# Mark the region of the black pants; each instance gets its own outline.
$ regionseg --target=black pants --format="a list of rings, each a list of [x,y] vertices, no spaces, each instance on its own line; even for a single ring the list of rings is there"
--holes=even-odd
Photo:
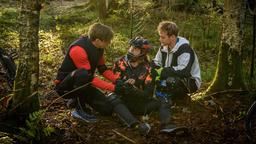
[[[136,115],[142,115],[150,113],[155,111],[159,111],[158,110],[160,106],[160,101],[156,99],[151,99],[141,100],[136,98],[136,96],[128,95],[130,96],[123,97],[121,98],[123,102],[131,112],[132,113]],[[127,98],[128,97],[130,98]]]
[[[56,85],[55,89],[57,93],[61,96],[66,99],[79,98],[81,104],[85,104],[85,103],[89,105],[95,110],[99,112],[100,114],[105,115],[111,115],[113,110],[113,108],[109,102],[107,100],[105,96],[101,91],[94,87],[90,85],[90,79],[87,70],[83,69],[77,69],[66,76],[66,77],[60,84]]]
[[[156,99],[152,98],[146,98],[144,99],[139,97],[135,95],[126,95],[128,96],[124,96],[122,99],[124,103],[129,109],[133,114],[139,115],[143,115],[148,114],[152,112],[158,112],[159,114],[159,118],[161,125],[165,126],[165,125],[170,123],[171,113],[171,107],[170,103],[171,101],[169,97],[167,100],[157,97]]]

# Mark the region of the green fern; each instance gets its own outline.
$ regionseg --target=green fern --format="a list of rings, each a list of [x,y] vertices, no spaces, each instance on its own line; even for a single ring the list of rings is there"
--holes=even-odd
[[[22,127],[19,128],[20,132],[20,136],[19,134],[17,137],[21,142],[26,143],[33,143],[38,142],[44,140],[45,140],[45,138],[50,136],[55,130],[55,129],[50,126],[49,125],[45,127],[46,126],[42,124],[42,121],[41,121],[45,111],[42,110],[34,112],[29,115],[28,120],[26,120],[26,128]]]

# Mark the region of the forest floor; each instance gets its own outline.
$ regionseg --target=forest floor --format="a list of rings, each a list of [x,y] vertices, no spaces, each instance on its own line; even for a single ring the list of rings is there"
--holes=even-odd
[[[174,144],[178,143],[185,144],[227,144],[237,144],[246,143],[246,138],[244,126],[244,120],[245,112],[248,107],[249,102],[248,100],[248,96],[235,94],[224,95],[217,95],[209,97],[203,100],[188,101],[176,100],[171,108],[172,110],[172,121],[179,126],[186,126],[188,129],[188,133],[175,135],[165,134],[159,132],[159,122],[157,114],[153,114],[150,116],[148,121],[153,128],[147,136],[142,136],[136,131],[128,128],[121,124],[116,116],[110,117],[103,117],[96,113],[99,121],[95,123],[86,123],[73,118],[70,115],[70,110],[67,109],[65,102],[62,98],[55,101],[58,97],[53,96],[45,98],[42,102],[42,108],[48,107],[48,111],[47,111],[44,119],[46,123],[54,127],[59,133],[48,142],[51,143],[58,143],[63,144],[74,143],[76,144],[83,143],[159,143],[167,144],[168,143]],[[142,116],[138,116],[139,120]],[[49,104],[52,104],[49,108]]]
[[[94,113],[97,117],[99,121],[95,123],[87,123],[73,118],[70,114],[71,110],[67,108],[65,100],[55,95],[46,95],[40,98],[41,102],[41,109],[45,109],[47,110],[43,118],[43,122],[51,127],[55,128],[55,131],[49,139],[47,139],[47,144],[67,144],[74,143],[72,144],[95,143],[137,143],[142,144],[146,143],[150,144],[154,143],[165,144],[239,144],[246,143],[246,137],[244,125],[245,114],[251,102],[248,94],[234,93],[230,92],[227,94],[218,94],[206,97],[203,99],[197,99],[193,96],[191,101],[183,99],[174,100],[174,104],[171,108],[172,112],[172,122],[179,126],[186,126],[188,129],[188,133],[184,134],[170,135],[172,134],[164,134],[159,132],[159,121],[157,113],[152,113],[147,121],[151,126],[153,128],[147,136],[142,136],[136,131],[125,126],[115,115],[107,117],[101,116],[97,113]],[[7,91],[0,86],[0,95],[6,95]],[[137,116],[140,120],[143,116]],[[1,83],[3,82],[1,76],[0,78]]]

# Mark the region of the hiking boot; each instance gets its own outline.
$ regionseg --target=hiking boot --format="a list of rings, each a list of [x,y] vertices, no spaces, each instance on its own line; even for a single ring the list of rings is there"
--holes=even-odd
[[[176,125],[172,124],[168,124],[163,126],[162,127],[160,130],[160,132],[172,134],[179,135],[187,133],[188,129],[186,127],[182,126],[177,127]]]
[[[96,116],[95,116],[91,114],[89,114],[84,111],[80,109],[75,109],[75,110],[71,112],[71,116],[75,118],[77,118],[85,122],[89,123],[93,123],[97,122],[97,120]]]
[[[146,135],[150,132],[151,128],[151,126],[147,123],[142,123],[138,125],[137,126],[136,128],[140,131],[138,132],[142,135]]]

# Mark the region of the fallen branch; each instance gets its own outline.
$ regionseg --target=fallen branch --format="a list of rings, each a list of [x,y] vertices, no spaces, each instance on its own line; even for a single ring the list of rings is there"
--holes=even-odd
[[[135,144],[136,142],[133,140],[129,138],[124,135],[113,129],[111,130],[120,136],[124,138],[130,142]]]
[[[249,93],[249,91],[247,90],[231,89],[226,90],[222,91],[221,91],[209,94],[210,95],[205,95],[204,98],[209,97],[210,97],[220,94],[236,93]]]
[[[52,96],[50,95],[59,96],[59,97],[54,100],[53,101],[53,102],[49,104],[51,105],[48,105],[47,109],[46,107],[46,112],[48,110],[50,106],[58,100],[69,94],[70,94],[82,88],[86,87],[91,83],[87,83],[74,89],[60,96],[58,94],[55,90],[52,90],[43,97],[45,97]]]

